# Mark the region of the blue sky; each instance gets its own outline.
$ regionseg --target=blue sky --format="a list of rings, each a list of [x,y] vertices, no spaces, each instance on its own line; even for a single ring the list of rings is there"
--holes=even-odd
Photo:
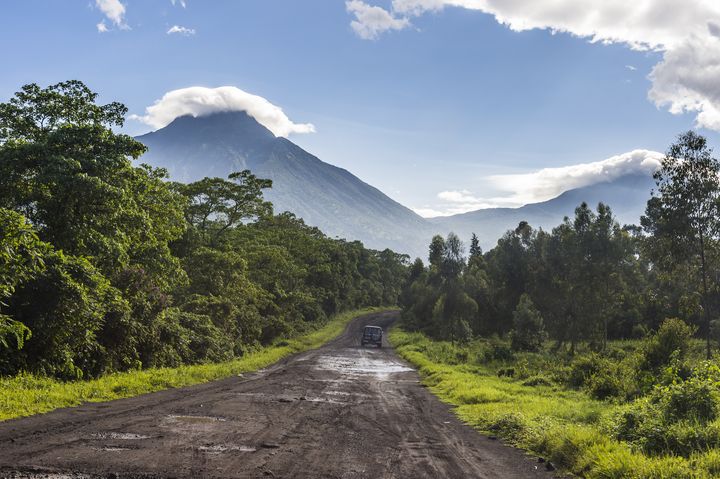
[[[315,125],[315,133],[289,135],[290,139],[325,161],[347,169],[400,202],[426,215],[461,211],[483,206],[515,204],[544,198],[579,183],[570,181],[576,169],[546,170],[600,161],[636,150],[664,151],[678,133],[697,126],[717,146],[719,121],[715,121],[713,78],[677,74],[695,68],[700,76],[716,59],[683,54],[690,46],[682,34],[696,22],[703,33],[700,40],[714,47],[712,1],[677,2],[677,7],[696,8],[698,15],[672,24],[672,16],[664,23],[649,12],[646,19],[607,21],[588,27],[584,17],[558,0],[545,2],[554,6],[526,14],[491,0],[399,0],[391,1],[293,0],[184,0],[111,0],[91,1],[9,0],[0,5],[0,42],[5,45],[0,80],[0,101],[6,101],[23,83],[35,82],[44,85],[68,79],[81,79],[101,95],[101,101],[121,100],[137,116],[168,92],[182,88],[232,86],[264,98],[282,109],[292,122]],[[129,120],[124,131],[136,135],[154,128],[137,120]],[[602,180],[608,168],[591,168],[580,184]],[[549,190],[534,187],[538,178],[555,182]],[[579,1],[600,8],[609,2]],[[590,42],[589,33],[604,41]],[[648,77],[660,63],[663,69]],[[674,66],[691,58],[690,65]]]

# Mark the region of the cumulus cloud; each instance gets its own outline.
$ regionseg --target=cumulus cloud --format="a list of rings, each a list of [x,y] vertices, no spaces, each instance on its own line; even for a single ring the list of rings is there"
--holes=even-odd
[[[195,29],[185,27],[177,25],[174,25],[165,33],[170,34],[179,34],[185,36],[190,36],[195,35],[196,32]]]
[[[604,182],[609,182],[626,175],[633,174],[652,174],[661,164],[664,154],[647,150],[635,150],[630,152],[614,156],[601,161],[555,168],[545,168],[535,172],[522,174],[500,175],[489,176],[489,181],[499,189],[513,193],[506,198],[517,205],[546,200],[557,196],[567,190]]]
[[[448,7],[456,7],[480,11],[493,16],[500,23],[515,31],[539,29],[568,33],[594,42],[627,44],[632,49],[663,52],[663,59],[651,72],[652,87],[648,96],[656,105],[666,107],[674,114],[685,112],[695,113],[698,126],[720,130],[720,84],[717,80],[720,67],[720,3],[716,0],[647,0],[643,1],[607,0],[392,0],[390,10],[383,10],[387,17],[404,20],[430,12],[436,12]],[[382,22],[376,22],[371,39],[392,28],[384,27]]]
[[[345,2],[347,11],[355,16],[355,20],[351,21],[351,28],[355,31],[357,35],[364,39],[375,39],[382,33],[391,30],[401,30],[410,26],[410,22],[408,18],[402,18],[393,16],[389,11],[377,6],[372,6],[360,0],[350,0]]]
[[[244,111],[251,116],[277,136],[285,137],[293,133],[310,133],[315,131],[314,125],[308,123],[302,124],[295,123],[290,120],[280,107],[273,104],[263,97],[251,94],[232,86],[226,86],[215,88],[209,88],[197,86],[170,91],[146,109],[145,115],[130,115],[131,119],[140,121],[157,129],[164,127],[177,118],[186,115],[203,116],[219,112]]]
[[[115,26],[123,29],[128,28],[125,23],[124,18],[126,11],[125,5],[119,0],[96,0],[95,5]],[[103,30],[98,23],[98,31],[102,32],[107,31],[107,26],[102,22],[101,22]]]
[[[98,32],[103,33],[108,31],[108,28],[104,21],[100,21],[96,26]]]
[[[545,168],[534,172],[518,174],[495,175],[485,178],[485,182],[498,194],[488,197],[484,197],[465,190],[444,191],[437,194],[438,204],[415,209],[418,214],[426,217],[451,215],[491,207],[518,207],[526,204],[544,201],[555,197],[568,190],[605,182],[609,182],[629,174],[652,174],[660,165],[664,155],[658,152],[647,150],[633,150],[633,151],[611,157],[601,161],[554,168]]]

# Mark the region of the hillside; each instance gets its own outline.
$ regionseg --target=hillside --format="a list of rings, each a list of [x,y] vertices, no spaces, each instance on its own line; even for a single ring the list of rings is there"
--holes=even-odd
[[[551,229],[559,224],[565,216],[572,216],[576,207],[584,201],[594,208],[601,202],[608,204],[621,224],[637,224],[644,210],[654,184],[652,177],[640,175],[628,175],[612,181],[566,191],[557,197],[543,202],[530,204],[517,208],[489,208],[451,216],[428,219],[438,231],[453,231],[466,241],[473,232],[477,235],[484,250],[492,248],[500,237],[508,230],[516,227],[520,221],[526,221],[535,228]]]
[[[484,250],[491,248],[504,233],[524,220],[537,228],[550,229],[560,223],[564,216],[571,216],[576,206],[585,201],[594,207],[600,200],[610,205],[621,223],[638,223],[654,181],[650,177],[631,175],[612,181],[567,191],[553,199],[516,208],[491,208],[445,217],[425,219],[361,180],[348,171],[320,160],[285,138],[277,137],[245,112],[229,112],[200,117],[185,116],[178,118],[164,128],[138,137],[149,149],[140,161],[167,168],[174,180],[188,182],[207,176],[225,177],[232,171],[250,169],[258,176],[273,179],[273,187],[265,196],[275,204],[276,211],[290,211],[330,236],[362,241],[367,246],[376,249],[388,248],[425,259],[429,242],[434,234],[457,233],[466,243],[473,232],[477,234]]]
[[[185,116],[178,118],[166,127],[136,138],[148,146],[148,152],[141,161],[167,168],[174,180],[188,182],[207,176],[225,177],[232,171],[251,169],[256,176],[273,179],[273,188],[266,193],[266,198],[273,202],[277,211],[289,211],[304,219],[306,223],[318,227],[329,236],[363,241],[367,246],[376,249],[387,248],[416,255],[423,254],[425,247],[424,237],[430,235],[429,224],[417,214],[393,200],[347,171],[322,161],[285,138],[277,137],[244,112],[229,112],[200,117]]]

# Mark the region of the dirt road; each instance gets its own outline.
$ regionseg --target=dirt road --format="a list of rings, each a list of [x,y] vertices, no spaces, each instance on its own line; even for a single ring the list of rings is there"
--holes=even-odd
[[[383,313],[356,319],[340,337],[320,349],[301,354],[259,372],[187,388],[166,391],[118,401],[83,405],[29,418],[0,423],[0,477],[37,478],[237,478],[260,477],[306,478],[527,478],[552,476],[524,453],[482,436],[460,423],[445,406],[420,385],[418,376],[387,347],[380,349],[359,347],[360,330],[366,323],[386,328],[396,319],[397,313]]]

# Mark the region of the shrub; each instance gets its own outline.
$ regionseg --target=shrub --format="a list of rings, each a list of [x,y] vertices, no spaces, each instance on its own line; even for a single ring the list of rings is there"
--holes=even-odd
[[[522,385],[534,387],[539,386],[552,386],[553,384],[551,380],[543,376],[533,376],[529,378],[522,382]]]
[[[571,364],[566,379],[568,385],[575,388],[585,388],[593,398],[604,400],[610,398],[624,398],[632,396],[637,389],[633,369],[624,361],[614,360],[595,353],[591,353],[576,358]]]
[[[517,306],[513,314],[513,329],[511,333],[511,346],[514,351],[539,351],[546,337],[543,319],[539,312],[532,301],[529,295],[523,294],[520,298]]]
[[[690,348],[692,336],[695,332],[695,328],[691,327],[681,320],[676,318],[669,318],[664,321],[656,333],[644,341],[642,346],[643,362],[642,366],[649,370],[657,370],[664,366],[668,365],[674,357],[678,359],[683,359]]]
[[[669,453],[687,456],[696,451],[720,446],[720,423],[718,419],[720,412],[720,370],[717,365],[706,363],[695,370],[690,378],[684,380],[680,379],[669,385],[657,385],[648,396],[636,401],[617,414],[611,427],[616,438],[631,442],[651,454],[664,454]]]
[[[585,386],[592,375],[596,373],[599,369],[600,356],[596,353],[591,353],[589,354],[576,357],[571,363],[567,379],[568,385],[574,388],[581,388]]]
[[[489,343],[489,348],[484,353],[485,361],[488,362],[496,360],[499,361],[510,361],[514,359],[514,354],[511,348],[504,342],[497,338],[492,338]]]
[[[506,367],[508,368],[500,368],[497,372],[497,376],[500,377],[514,377],[515,375],[515,369],[511,367]]]
[[[0,361],[6,373],[15,373],[22,370],[68,379],[75,379],[87,374],[93,375],[102,370],[105,355],[97,339],[97,334],[104,322],[105,309],[117,292],[101,274],[86,259],[67,255],[60,251],[45,253],[43,270],[19,286],[8,303],[8,311],[14,320],[21,321],[33,334],[21,350],[4,357],[0,354]]]

